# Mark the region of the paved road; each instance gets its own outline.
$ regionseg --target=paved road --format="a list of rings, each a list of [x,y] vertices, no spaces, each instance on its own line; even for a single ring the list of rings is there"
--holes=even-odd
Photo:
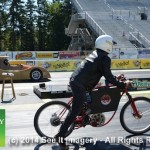
[[[39,137],[35,131],[33,125],[33,118],[36,111],[41,105],[48,101],[51,101],[51,99],[39,99],[33,92],[33,87],[34,85],[38,85],[40,83],[24,82],[20,83],[16,82],[18,83],[14,83],[14,85],[16,93],[16,100],[14,101],[10,101],[12,95],[11,94],[11,90],[8,88],[6,88],[5,93],[5,98],[4,96],[5,103],[0,103],[0,109],[2,108],[6,109],[6,147],[4,148],[0,148],[0,150],[8,150],[12,149],[17,150],[32,150],[36,148],[37,149],[44,150],[48,150],[52,149],[50,144],[44,145],[40,147],[41,148],[35,147],[38,145],[36,140],[40,138]],[[120,137],[125,137],[129,135],[126,131],[124,131],[120,124],[119,119],[119,112],[122,106],[125,102],[125,98],[123,98],[119,106],[117,113],[112,121],[106,126],[99,128],[95,128],[88,126],[85,128],[80,129],[75,131],[71,134],[70,138],[89,137],[89,135],[95,139],[102,140],[106,140],[106,139],[112,137],[112,141],[114,137],[116,140]],[[51,73],[52,78],[51,81],[45,82],[48,86],[50,84],[61,85],[67,85],[68,83],[71,72],[58,72],[56,73]],[[146,70],[142,72],[136,71],[132,72],[122,71],[120,72],[122,73],[126,72],[129,77],[132,76],[139,76],[139,75],[143,77],[148,76],[149,72],[150,71]],[[148,90],[144,95],[150,96],[149,95]],[[139,92],[135,94],[138,94],[143,95],[143,92],[141,93]],[[120,73],[119,71],[115,71],[117,72],[113,72],[116,74]],[[69,99],[62,99],[63,101],[67,101]],[[150,132],[147,132],[148,136],[150,135]],[[28,142],[27,144],[29,138],[30,140],[29,145]],[[26,144],[21,143],[25,141]],[[127,144],[126,140],[124,143],[126,143]],[[0,88],[1,90],[1,86],[0,84]]]

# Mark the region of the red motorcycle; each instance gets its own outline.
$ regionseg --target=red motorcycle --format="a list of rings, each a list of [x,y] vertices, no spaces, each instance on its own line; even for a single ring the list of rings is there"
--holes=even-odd
[[[142,134],[150,130],[150,99],[145,97],[135,97],[133,98],[131,94],[128,92],[128,88],[122,90],[118,88],[113,86],[111,87],[106,86],[104,87],[97,87],[91,92],[87,94],[89,94],[92,101],[88,102],[86,101],[83,105],[80,115],[76,117],[76,118],[69,128],[67,133],[66,136],[67,136],[72,133],[73,130],[78,129],[82,127],[87,127],[85,126],[90,125],[93,127],[101,127],[107,125],[113,118],[118,108],[119,103],[122,96],[126,94],[126,102],[123,106],[120,112],[120,122],[123,128],[128,132],[132,134]],[[63,123],[71,107],[73,101],[73,97],[72,96],[68,102],[69,103],[66,103],[62,101],[51,101],[46,103],[39,108],[36,113],[34,117],[34,125],[35,129],[39,136],[48,138],[52,138],[57,134],[61,124]],[[125,81],[126,81],[125,77],[122,75],[118,77],[118,80]],[[105,115],[105,113],[108,113],[112,115]],[[88,95],[87,100],[89,100],[89,96]]]

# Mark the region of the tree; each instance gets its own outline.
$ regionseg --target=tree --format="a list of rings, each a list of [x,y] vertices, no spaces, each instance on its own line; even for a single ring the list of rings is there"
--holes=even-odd
[[[67,25],[67,23],[66,19],[64,19],[66,16],[66,12],[65,14],[63,3],[58,2],[54,2],[56,3],[51,4],[49,8],[49,12],[52,16],[52,18],[48,25],[49,36],[48,34],[46,41],[47,39],[47,49],[52,50],[50,51],[55,50],[59,51],[62,50],[67,49],[68,45],[69,45],[68,43],[70,42],[70,38],[65,35],[65,22]]]
[[[36,15],[35,13],[36,7],[34,3],[36,2],[32,0],[28,0],[25,6],[27,7],[25,7],[26,9],[26,28],[25,43],[25,49],[28,51],[32,51],[30,50],[34,51],[35,49],[35,19]]]
[[[25,14],[24,5],[22,5],[25,3],[20,0],[13,0],[10,5],[9,12],[9,21],[11,29],[10,38],[10,43],[11,45],[10,50],[14,50],[13,51],[20,49],[23,49],[23,40],[25,24]]]
[[[62,5],[61,11],[63,18],[63,22],[65,26],[68,26],[69,23],[71,18],[72,12],[72,6],[70,0],[64,0],[63,4]]]
[[[32,51],[36,50],[43,51],[66,50],[70,42],[70,37],[65,36],[65,29],[68,25],[70,20],[71,10],[70,4],[70,0],[61,1],[57,0],[54,0],[54,3],[48,3],[47,0],[37,0],[37,5],[34,4],[36,3],[32,0],[0,0],[0,51],[4,50],[17,51]]]
[[[38,30],[38,37],[37,35],[38,39],[39,48],[38,50],[46,51],[44,50],[46,50],[45,47],[46,44],[45,41],[47,33],[47,27],[49,15],[47,10],[48,6],[48,4],[46,0],[38,0],[37,2],[38,6],[37,10],[38,16],[37,24]]]
[[[5,42],[4,38],[5,40],[4,31],[6,30],[7,22],[7,15],[5,11],[6,2],[4,0],[0,2],[0,19],[1,17],[0,22],[0,51],[3,51],[4,49],[4,40]]]

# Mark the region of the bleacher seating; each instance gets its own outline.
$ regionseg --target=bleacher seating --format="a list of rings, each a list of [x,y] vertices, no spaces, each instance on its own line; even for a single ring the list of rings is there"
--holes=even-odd
[[[135,33],[132,39],[132,41],[134,36],[134,40],[138,39],[139,41],[143,43],[144,47],[150,47],[150,12],[148,9],[150,6],[150,4],[148,0],[91,0],[72,0],[72,4],[78,13],[84,13],[86,14],[84,19],[88,26],[89,27],[93,30],[95,30],[96,36],[100,34],[108,34],[112,36],[117,43],[116,47],[131,48],[135,47],[135,45],[134,44],[130,42],[130,37],[132,34],[129,33]],[[136,33],[134,32],[138,33],[140,34],[135,34]],[[90,21],[88,20],[90,17]],[[136,45],[137,47],[140,45]],[[101,32],[98,31],[101,30]],[[141,35],[141,37],[138,36]]]

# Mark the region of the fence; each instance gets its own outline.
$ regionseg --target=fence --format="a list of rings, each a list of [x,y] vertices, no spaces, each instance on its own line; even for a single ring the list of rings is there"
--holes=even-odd
[[[89,55],[92,51],[92,50],[90,51],[21,51],[15,52],[17,51],[5,52],[0,52],[0,56],[9,56],[8,59],[11,60],[47,60],[51,61],[55,60],[70,59],[82,59]],[[126,48],[114,48],[112,54],[109,55],[111,59],[140,59],[138,58],[149,59],[150,57],[150,49],[146,49]]]
[[[9,56],[10,64],[15,65],[17,64],[34,65],[42,67],[48,70],[49,71],[71,71],[75,69],[78,66],[82,59],[83,59],[92,51],[60,51],[46,52],[42,52],[36,51],[38,52],[0,52],[0,55]],[[112,54],[110,56],[112,59],[112,63],[111,65],[112,69],[150,69],[150,50],[148,49],[114,49]]]

